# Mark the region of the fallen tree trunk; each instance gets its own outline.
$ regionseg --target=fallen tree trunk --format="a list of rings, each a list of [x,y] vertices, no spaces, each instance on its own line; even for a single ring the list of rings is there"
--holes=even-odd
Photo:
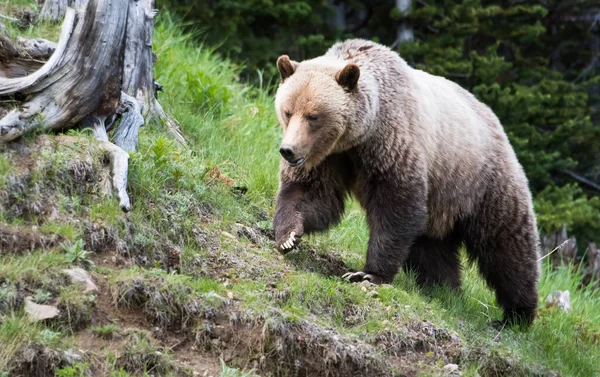
[[[32,73],[25,69],[11,69],[11,77],[0,78],[0,100],[4,97],[12,101],[16,98],[25,98],[18,108],[11,110],[0,119],[0,143],[14,140],[26,133],[35,129],[60,130],[76,127],[91,128],[110,159],[113,174],[113,187],[124,211],[130,210],[130,202],[126,192],[128,152],[134,152],[137,145],[139,128],[144,124],[144,118],[159,117],[179,142],[185,142],[178,130],[177,124],[166,115],[156,98],[155,85],[152,70],[155,58],[152,52],[152,36],[155,13],[152,0],[143,2],[133,0],[114,2],[99,0],[75,1],[78,10],[67,7],[59,41],[54,47],[54,52],[38,70]],[[114,134],[114,143],[110,143],[108,131],[118,117],[122,118]],[[23,44],[33,50],[36,44],[24,40]],[[51,2],[63,4],[64,0],[47,0],[46,5]],[[0,46],[14,47],[0,39]],[[37,58],[48,58],[38,54]]]

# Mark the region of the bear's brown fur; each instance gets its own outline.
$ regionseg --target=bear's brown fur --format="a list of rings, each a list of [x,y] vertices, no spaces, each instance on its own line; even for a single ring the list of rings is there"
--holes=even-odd
[[[537,303],[537,284],[539,276],[539,241],[528,182],[500,122],[490,109],[461,87],[447,80],[412,68],[394,52],[381,45],[366,40],[351,40],[333,45],[324,56],[298,63],[283,55],[277,61],[281,82],[276,97],[276,112],[285,132],[281,148],[280,186],[274,220],[277,247],[283,252],[291,250],[303,234],[324,230],[340,221],[347,195],[354,195],[366,211],[370,233],[365,266],[362,272],[345,274],[352,281],[391,282],[400,268],[416,271],[420,284],[446,284],[455,288],[460,287],[459,247],[464,243],[470,258],[478,263],[482,275],[494,290],[508,320],[522,319],[528,324],[534,319]]]

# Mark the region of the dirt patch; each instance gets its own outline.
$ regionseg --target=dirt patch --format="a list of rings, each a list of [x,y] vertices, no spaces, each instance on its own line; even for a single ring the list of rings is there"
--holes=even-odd
[[[403,365],[406,372],[414,372],[427,370],[427,365],[431,368],[441,360],[446,364],[450,363],[455,364],[459,362],[462,351],[462,342],[458,335],[446,329],[436,327],[433,323],[425,321],[412,321],[408,323],[398,324],[387,330],[378,333],[372,337],[368,337],[364,340],[375,345],[384,352],[391,357],[393,364],[399,367]],[[413,370],[405,366],[416,366],[420,367]]]
[[[473,363],[480,366],[479,373],[482,377],[518,377],[523,376],[546,377],[561,377],[558,373],[546,369],[540,366],[530,365],[525,365],[520,361],[518,355],[502,354],[497,350],[493,350],[482,348],[464,349],[460,358],[461,363]]]
[[[23,347],[16,358],[15,367],[11,372],[11,376],[18,377],[51,377],[55,376],[55,370],[67,364],[67,360],[64,359],[64,354],[59,351],[51,349],[45,346],[33,344]]]
[[[353,375],[392,376],[392,366],[381,357],[381,353],[376,348],[357,339],[351,339],[333,330],[324,328],[308,320],[288,321],[281,313],[274,311],[267,317],[253,317],[248,313],[237,308],[232,307],[213,319],[202,322],[195,336],[198,348],[222,354],[226,362],[242,368],[254,368],[260,372],[274,375],[321,376],[348,376]]]
[[[297,269],[312,272],[316,272],[325,276],[341,276],[350,270],[345,264],[340,254],[335,252],[323,253],[311,248],[301,246],[297,252],[288,254],[286,260],[293,264]]]

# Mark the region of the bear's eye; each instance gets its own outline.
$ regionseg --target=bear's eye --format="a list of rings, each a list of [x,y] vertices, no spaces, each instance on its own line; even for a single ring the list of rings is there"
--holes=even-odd
[[[308,114],[307,119],[310,121],[315,121],[319,118],[318,117],[317,115],[311,115],[313,114],[309,115]]]
[[[288,111],[285,112],[285,117],[289,119],[291,117],[291,113]]]

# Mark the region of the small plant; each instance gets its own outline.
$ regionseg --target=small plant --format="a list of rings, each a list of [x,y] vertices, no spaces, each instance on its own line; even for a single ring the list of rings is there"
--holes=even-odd
[[[35,292],[34,297],[34,301],[39,304],[44,304],[50,302],[52,299],[52,295],[49,291],[42,289],[37,289]]]
[[[53,331],[49,329],[42,329],[39,334],[40,339],[43,343],[47,344],[51,344],[56,342],[56,341],[60,339],[61,335],[61,333],[56,331]]]
[[[254,373],[254,369],[248,371],[235,368],[228,367],[223,360],[224,359],[220,359],[221,369],[221,373],[220,371],[219,377],[259,377]]]
[[[100,326],[96,326],[91,328],[91,332],[100,337],[107,339],[113,338],[116,334],[117,336],[121,331],[120,327],[114,324],[108,324],[106,325]]]
[[[86,376],[86,372],[88,369],[88,363],[76,363],[70,366],[62,368],[56,370],[56,377],[81,377]]]
[[[15,285],[7,281],[0,285],[0,314],[20,309],[23,304],[23,295],[19,293],[19,291]]]
[[[60,245],[62,249],[66,252],[65,256],[67,261],[72,264],[80,265],[86,267],[93,266],[93,262],[89,259],[91,253],[84,249],[84,243],[82,239],[78,239],[78,240],[72,243],[61,243]]]

